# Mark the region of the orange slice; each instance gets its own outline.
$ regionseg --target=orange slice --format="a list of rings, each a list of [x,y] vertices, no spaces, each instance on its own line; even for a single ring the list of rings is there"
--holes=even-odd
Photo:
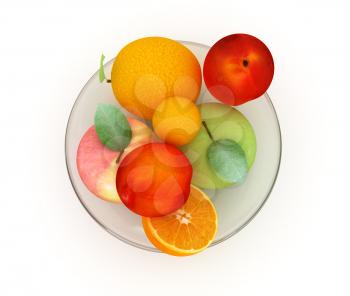
[[[217,214],[214,206],[206,194],[196,187],[191,184],[191,191],[188,199],[184,206],[173,213],[166,216],[153,218],[143,217],[142,221],[145,233],[153,245],[165,253],[177,256],[186,256],[195,254],[207,248],[213,240],[216,234],[217,228]]]

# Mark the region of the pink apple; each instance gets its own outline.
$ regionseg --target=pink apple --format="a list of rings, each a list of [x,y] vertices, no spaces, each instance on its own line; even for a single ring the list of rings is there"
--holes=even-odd
[[[145,124],[138,120],[129,117],[128,120],[132,130],[132,138],[130,143],[122,155],[117,163],[119,152],[113,151],[108,148],[101,143],[95,130],[95,126],[90,127],[83,136],[80,142],[77,153],[77,166],[79,174],[83,182],[90,191],[98,197],[104,200],[116,203],[120,202],[120,199],[116,189],[116,174],[121,160],[129,153],[136,148],[140,146],[153,141],[153,135],[151,130]]]

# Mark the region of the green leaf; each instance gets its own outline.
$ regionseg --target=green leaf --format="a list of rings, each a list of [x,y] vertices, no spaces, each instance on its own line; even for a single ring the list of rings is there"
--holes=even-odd
[[[105,57],[104,54],[102,54],[100,60],[99,75],[99,79],[100,83],[101,83],[106,80],[105,74],[104,71],[104,61]]]
[[[210,167],[211,167],[218,177],[229,183],[242,183],[246,176],[248,169],[245,153],[239,144],[234,141],[227,139],[222,140],[214,141],[209,147],[207,151],[207,155]]]
[[[117,151],[122,151],[129,145],[132,135],[131,129],[128,121],[124,114],[116,107],[112,105],[106,104],[98,104],[94,119],[95,123],[95,128],[98,136],[101,142],[106,146],[112,150]]]

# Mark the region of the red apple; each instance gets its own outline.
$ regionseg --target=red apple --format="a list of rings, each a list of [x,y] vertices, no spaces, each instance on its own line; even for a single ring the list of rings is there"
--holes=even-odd
[[[175,211],[184,205],[188,198],[190,191],[190,186],[192,175],[192,167],[189,161],[185,155],[173,145],[162,143],[151,143],[139,147],[128,154],[121,162],[117,172],[116,181],[117,190],[121,200],[131,211],[142,216],[149,217],[163,216]]]
[[[231,105],[239,105],[259,97],[265,93],[269,86],[272,80],[274,72],[274,64],[272,55],[266,45],[261,41],[255,37],[247,34],[232,34],[221,39],[212,46],[205,59],[203,71],[204,79],[206,85],[210,93],[216,98],[224,103]]]

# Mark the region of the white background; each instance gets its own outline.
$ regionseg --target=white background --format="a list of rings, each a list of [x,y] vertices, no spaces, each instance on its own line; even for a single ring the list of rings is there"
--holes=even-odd
[[[350,251],[350,191],[349,151],[350,147],[350,63],[349,6],[346,1],[271,1],[218,1],[139,1],[8,1],[0,0],[0,136],[0,295],[270,295],[350,295],[349,277]],[[209,44],[228,34],[236,32],[252,33],[264,41],[272,51],[275,61],[275,77],[269,91],[279,115],[283,136],[283,155],[280,174],[273,192],[264,208],[248,227],[226,242],[190,258],[178,258],[147,252],[130,247],[109,235],[89,217],[74,194],[67,175],[64,158],[64,141],[65,127],[71,107],[80,89],[97,68],[101,51],[110,59],[128,42],[142,36],[157,35]]]

